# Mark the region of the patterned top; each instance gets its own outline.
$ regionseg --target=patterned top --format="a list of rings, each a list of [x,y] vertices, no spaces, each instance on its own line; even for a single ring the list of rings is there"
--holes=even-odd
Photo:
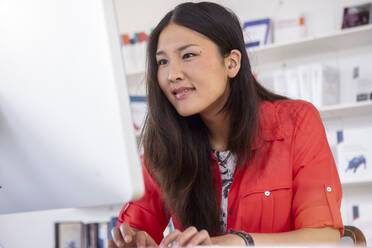
[[[222,188],[221,209],[221,225],[223,232],[226,232],[227,224],[227,218],[228,198],[228,193],[231,186],[236,165],[237,159],[230,151],[225,151],[221,152],[217,151],[213,151],[220,168],[222,184]]]

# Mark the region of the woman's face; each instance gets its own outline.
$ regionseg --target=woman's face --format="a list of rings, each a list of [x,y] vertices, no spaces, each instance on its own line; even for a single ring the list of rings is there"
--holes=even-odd
[[[188,116],[199,113],[208,116],[216,114],[222,108],[229,96],[228,69],[227,65],[228,61],[222,57],[216,44],[200,33],[176,24],[170,24],[160,33],[156,55],[158,66],[157,78],[160,86],[165,95],[181,116]]]

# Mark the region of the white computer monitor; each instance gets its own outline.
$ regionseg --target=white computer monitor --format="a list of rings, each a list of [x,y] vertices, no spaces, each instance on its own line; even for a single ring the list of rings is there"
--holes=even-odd
[[[0,187],[0,214],[37,210],[104,205],[121,203],[140,196],[143,192],[143,181],[130,110],[129,99],[120,47],[119,35],[112,0],[62,1],[39,0],[35,1],[21,0],[16,1],[6,0],[0,2]]]

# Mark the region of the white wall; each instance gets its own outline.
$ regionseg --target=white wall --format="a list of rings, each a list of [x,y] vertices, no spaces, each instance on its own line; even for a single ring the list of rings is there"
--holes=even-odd
[[[277,18],[284,18],[292,16],[298,13],[304,13],[307,18],[309,26],[309,35],[317,35],[326,33],[338,29],[341,24],[342,8],[347,5],[369,2],[371,0],[279,0],[214,0],[214,2],[221,4],[233,10],[239,17],[241,21],[251,20],[264,17]],[[142,31],[147,31],[156,26],[157,22],[166,14],[166,12],[172,9],[178,4],[187,1],[175,0],[159,0],[155,1],[141,0],[132,1],[126,0],[114,0],[118,13],[119,30],[123,33],[128,33]]]

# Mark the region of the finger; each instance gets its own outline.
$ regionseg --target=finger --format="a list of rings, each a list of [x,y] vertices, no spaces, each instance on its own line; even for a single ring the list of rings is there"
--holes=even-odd
[[[112,240],[108,240],[108,248],[119,248],[114,244],[116,243]]]
[[[146,247],[146,245],[147,233],[143,231],[139,231],[138,233],[137,231],[136,238],[136,245],[138,248],[142,248]]]
[[[155,247],[159,246],[157,244],[151,236],[147,233],[146,234],[146,246],[149,247]]]
[[[168,247],[168,245],[177,239],[180,234],[181,236],[181,232],[177,229],[173,231],[169,234],[161,241],[160,246],[160,247],[164,248]]]
[[[212,243],[209,234],[206,230],[202,230],[195,235],[192,238],[188,243],[187,246],[207,245],[212,245]]]
[[[118,227],[114,227],[111,231],[112,236],[114,240],[115,245],[120,248],[120,247],[124,247],[125,244],[121,233]]]
[[[124,240],[127,244],[132,242],[134,238],[135,234],[134,230],[129,226],[129,224],[124,222],[124,223],[121,224],[120,227],[121,234]]]
[[[183,235],[178,236],[178,238],[176,240],[176,245],[181,246],[186,246],[191,239],[197,234],[198,234],[198,230],[193,226],[189,227],[181,234]]]

